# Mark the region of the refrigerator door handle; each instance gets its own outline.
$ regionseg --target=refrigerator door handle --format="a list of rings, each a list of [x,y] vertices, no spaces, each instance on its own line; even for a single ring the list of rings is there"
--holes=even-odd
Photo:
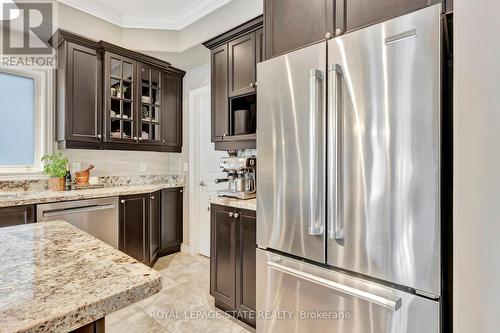
[[[317,69],[311,69],[309,72],[309,90],[310,110],[309,133],[309,166],[310,170],[309,175],[310,207],[308,233],[313,236],[322,235],[324,232],[324,218],[321,213],[321,193],[324,193],[324,185],[322,179],[322,174],[324,169],[322,165],[323,157],[324,138],[323,135],[324,130],[323,123],[322,100],[322,94],[323,72]]]
[[[342,162],[342,121],[343,117],[342,110],[342,67],[338,64],[331,64],[328,70],[329,87],[328,96],[328,140],[327,144],[328,148],[327,175],[330,184],[334,179],[334,186],[328,185],[327,218],[329,222],[328,235],[329,239],[340,240],[344,239],[344,233],[342,207],[342,181],[343,177]]]
[[[396,295],[388,298],[363,290],[355,288],[306,272],[278,263],[282,260],[278,258],[267,262],[268,267],[272,269],[309,282],[314,283],[338,292],[381,306],[392,311],[397,311],[401,308],[402,302],[402,298]]]

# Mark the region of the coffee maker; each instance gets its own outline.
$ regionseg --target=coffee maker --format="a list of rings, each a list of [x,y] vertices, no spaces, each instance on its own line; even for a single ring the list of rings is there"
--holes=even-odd
[[[256,197],[256,183],[255,179],[256,173],[256,157],[238,157],[232,156],[222,158],[219,165],[227,174],[227,178],[217,179],[214,182],[219,183],[228,182],[228,188],[217,192],[219,196],[231,197],[241,199],[252,199]]]

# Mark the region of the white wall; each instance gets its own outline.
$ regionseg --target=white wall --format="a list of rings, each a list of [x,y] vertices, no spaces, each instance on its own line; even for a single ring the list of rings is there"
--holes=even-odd
[[[500,327],[500,136],[500,21],[497,16],[500,11],[500,2],[496,0],[454,0],[455,70],[454,119],[454,307],[454,332],[459,333],[479,332],[484,333],[497,333]]]

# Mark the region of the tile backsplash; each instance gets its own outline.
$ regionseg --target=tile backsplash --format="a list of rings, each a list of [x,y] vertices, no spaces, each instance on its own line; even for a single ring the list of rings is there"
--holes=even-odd
[[[70,167],[74,172],[73,166],[79,164],[82,169],[86,169],[92,163],[95,167],[91,175],[100,177],[107,176],[124,176],[147,175],[170,174],[176,174],[180,175],[183,173],[182,162],[182,154],[174,153],[146,152],[124,151],[113,151],[73,150],[69,149],[60,151],[68,158]]]

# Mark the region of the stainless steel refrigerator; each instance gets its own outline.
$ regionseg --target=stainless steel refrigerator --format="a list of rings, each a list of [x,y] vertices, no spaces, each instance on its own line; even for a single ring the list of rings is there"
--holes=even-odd
[[[333,332],[358,333],[377,332],[431,333],[440,331],[441,260],[440,221],[441,51],[440,5],[436,5],[268,60],[258,65],[258,111],[257,149],[259,157],[257,180],[257,332]]]

